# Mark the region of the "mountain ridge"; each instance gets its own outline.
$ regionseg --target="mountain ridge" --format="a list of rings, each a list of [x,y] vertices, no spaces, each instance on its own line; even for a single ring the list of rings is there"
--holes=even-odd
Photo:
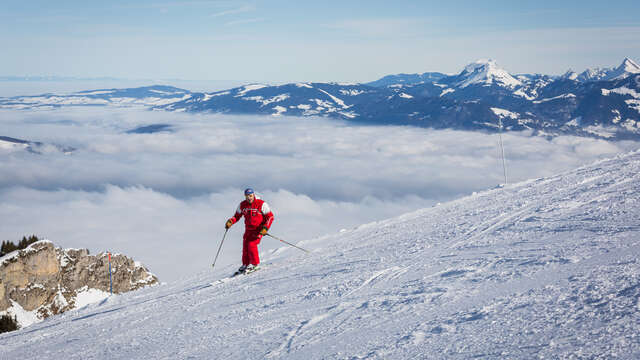
[[[173,87],[157,86],[128,89],[109,89],[86,91],[65,95],[49,95],[0,98],[0,108],[14,109],[55,108],[65,106],[138,106],[156,110],[198,113],[202,112],[232,114],[307,116],[323,116],[363,124],[388,125],[407,125],[431,128],[494,132],[501,131],[529,131],[537,135],[547,136],[570,135],[592,137],[611,140],[640,139],[640,73],[634,73],[636,64],[626,58],[617,69],[606,71],[614,78],[607,80],[605,74],[591,76],[590,81],[581,81],[579,75],[570,73],[557,77],[521,74],[514,77],[492,60],[482,60],[469,65],[457,75],[430,73],[386,77],[368,84],[320,83],[294,83],[272,86],[265,84],[251,84],[210,93],[190,91]]]

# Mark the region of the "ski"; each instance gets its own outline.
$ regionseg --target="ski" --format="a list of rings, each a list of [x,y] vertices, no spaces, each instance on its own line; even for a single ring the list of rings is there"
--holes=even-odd
[[[263,266],[262,265],[255,268],[243,271],[238,270],[233,273],[227,277],[213,281],[211,284],[213,285],[220,284],[227,282],[241,275],[248,275],[253,273],[263,268]]]
[[[234,277],[240,275],[247,275],[255,272],[261,269],[261,267],[255,267],[253,268],[247,269],[243,271],[238,270],[231,275],[231,277]]]

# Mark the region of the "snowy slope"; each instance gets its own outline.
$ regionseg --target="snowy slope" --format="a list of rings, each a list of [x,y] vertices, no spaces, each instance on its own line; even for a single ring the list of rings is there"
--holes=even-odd
[[[291,359],[364,358],[570,358],[639,358],[640,338],[637,331],[640,320],[640,152],[634,152],[550,178],[538,179],[480,193],[445,204],[297,244],[314,251],[308,256],[293,248],[281,248],[263,256],[264,269],[249,276],[218,282],[232,267],[199,274],[185,280],[111,298],[15,332],[0,335],[0,353],[3,359],[59,358],[72,359],[194,359],[283,358]],[[213,256],[217,243],[209,249]]]

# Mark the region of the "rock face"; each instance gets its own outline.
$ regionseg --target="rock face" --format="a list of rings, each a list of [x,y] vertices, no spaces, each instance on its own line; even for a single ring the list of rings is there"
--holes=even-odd
[[[13,252],[0,259],[0,313],[18,305],[25,311],[33,312],[39,320],[75,308],[78,294],[93,288],[108,293],[110,289],[108,256],[105,252],[94,256],[86,249],[63,249],[55,247],[50,241],[45,240],[36,242],[25,249]],[[126,292],[157,283],[158,279],[142,265],[123,255],[116,254],[111,256],[113,288],[114,293]]]

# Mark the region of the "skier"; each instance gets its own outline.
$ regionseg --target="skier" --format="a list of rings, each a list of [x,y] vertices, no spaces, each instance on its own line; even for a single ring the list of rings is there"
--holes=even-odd
[[[252,188],[247,188],[244,192],[245,200],[240,203],[234,215],[225,224],[225,229],[229,229],[234,224],[244,215],[245,221],[245,232],[243,238],[242,265],[235,274],[248,273],[258,270],[260,261],[257,247],[260,242],[262,237],[266,234],[274,221],[274,217],[268,204],[261,199],[257,198]]]

